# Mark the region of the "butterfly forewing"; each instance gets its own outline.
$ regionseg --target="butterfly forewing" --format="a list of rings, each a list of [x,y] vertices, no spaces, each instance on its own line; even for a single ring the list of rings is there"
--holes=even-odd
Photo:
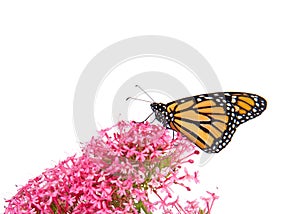
[[[219,93],[204,94],[200,95],[181,99],[165,104],[166,108],[159,110],[160,115],[167,115],[164,121],[166,121],[167,127],[179,132],[180,132],[193,142],[200,148],[206,152],[211,153],[216,153],[222,150],[230,141],[237,127],[248,120],[260,115],[266,109],[266,101],[261,97],[255,94],[236,92],[221,92]],[[153,110],[157,113],[157,108]]]

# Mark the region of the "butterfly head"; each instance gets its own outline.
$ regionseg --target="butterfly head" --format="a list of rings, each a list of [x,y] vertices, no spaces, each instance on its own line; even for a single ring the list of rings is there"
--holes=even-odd
[[[167,126],[169,121],[168,120],[168,114],[166,105],[162,103],[154,103],[156,102],[152,103],[151,102],[150,106],[155,115],[155,118],[160,122],[166,127]]]

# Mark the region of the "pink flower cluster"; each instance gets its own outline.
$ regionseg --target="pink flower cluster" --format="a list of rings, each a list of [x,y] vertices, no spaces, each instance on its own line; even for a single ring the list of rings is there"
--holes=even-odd
[[[4,214],[27,213],[57,213],[61,214],[74,213],[152,213],[160,210],[164,213],[201,213],[210,214],[213,203],[218,198],[215,194],[207,192],[209,197],[198,196],[194,201],[183,202],[173,190],[174,185],[180,186],[187,191],[191,189],[184,183],[192,181],[199,184],[198,171],[191,172],[183,165],[193,164],[192,156],[200,154],[195,146],[179,134],[173,139],[169,131],[163,127],[146,123],[126,122],[122,121],[111,128],[99,131],[99,136],[92,138],[89,143],[83,144],[82,153],[80,157],[73,156],[66,159],[53,168],[48,169],[39,176],[29,181],[26,185],[19,189],[17,194],[9,200]],[[205,206],[201,208],[197,199],[203,201]]]

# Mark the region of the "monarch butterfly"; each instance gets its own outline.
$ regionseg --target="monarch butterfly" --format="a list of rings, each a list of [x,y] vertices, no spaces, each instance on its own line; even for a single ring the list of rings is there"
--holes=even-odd
[[[199,148],[208,153],[218,153],[227,146],[236,130],[239,125],[258,116],[266,109],[267,103],[265,99],[255,94],[240,92],[219,92],[215,93],[203,94],[184,98],[173,101],[166,104],[153,102],[149,105],[155,115],[155,119],[159,121],[165,127],[181,133],[198,146]],[[137,86],[147,94],[152,99],[143,89]]]

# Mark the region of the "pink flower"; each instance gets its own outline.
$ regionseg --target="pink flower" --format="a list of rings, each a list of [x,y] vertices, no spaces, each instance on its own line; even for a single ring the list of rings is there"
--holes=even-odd
[[[208,191],[206,192],[210,195],[207,197],[201,197],[201,199],[205,202],[206,206],[205,210],[204,208],[205,213],[210,214],[211,214],[211,211],[215,200],[219,198],[219,196],[216,196],[215,193],[212,193]]]
[[[148,213],[161,209],[166,213],[200,213],[199,203],[195,201],[182,201],[179,195],[175,193],[172,188],[177,184],[185,189],[190,189],[184,181],[191,181],[199,184],[198,172],[189,172],[187,167],[182,168],[182,164],[193,164],[191,157],[199,154],[197,148],[185,138],[177,133],[174,140],[170,135],[170,131],[163,127],[146,123],[126,122],[122,121],[111,128],[99,131],[99,136],[91,138],[89,142],[83,144],[81,157],[72,156],[61,162],[53,168],[45,170],[41,175],[29,181],[26,185],[19,189],[16,195],[7,201],[8,203],[5,213],[59,213],[63,214],[71,213],[139,213],[143,212]],[[210,214],[213,203],[217,196],[208,192],[209,198],[201,197],[205,202],[204,212]]]

